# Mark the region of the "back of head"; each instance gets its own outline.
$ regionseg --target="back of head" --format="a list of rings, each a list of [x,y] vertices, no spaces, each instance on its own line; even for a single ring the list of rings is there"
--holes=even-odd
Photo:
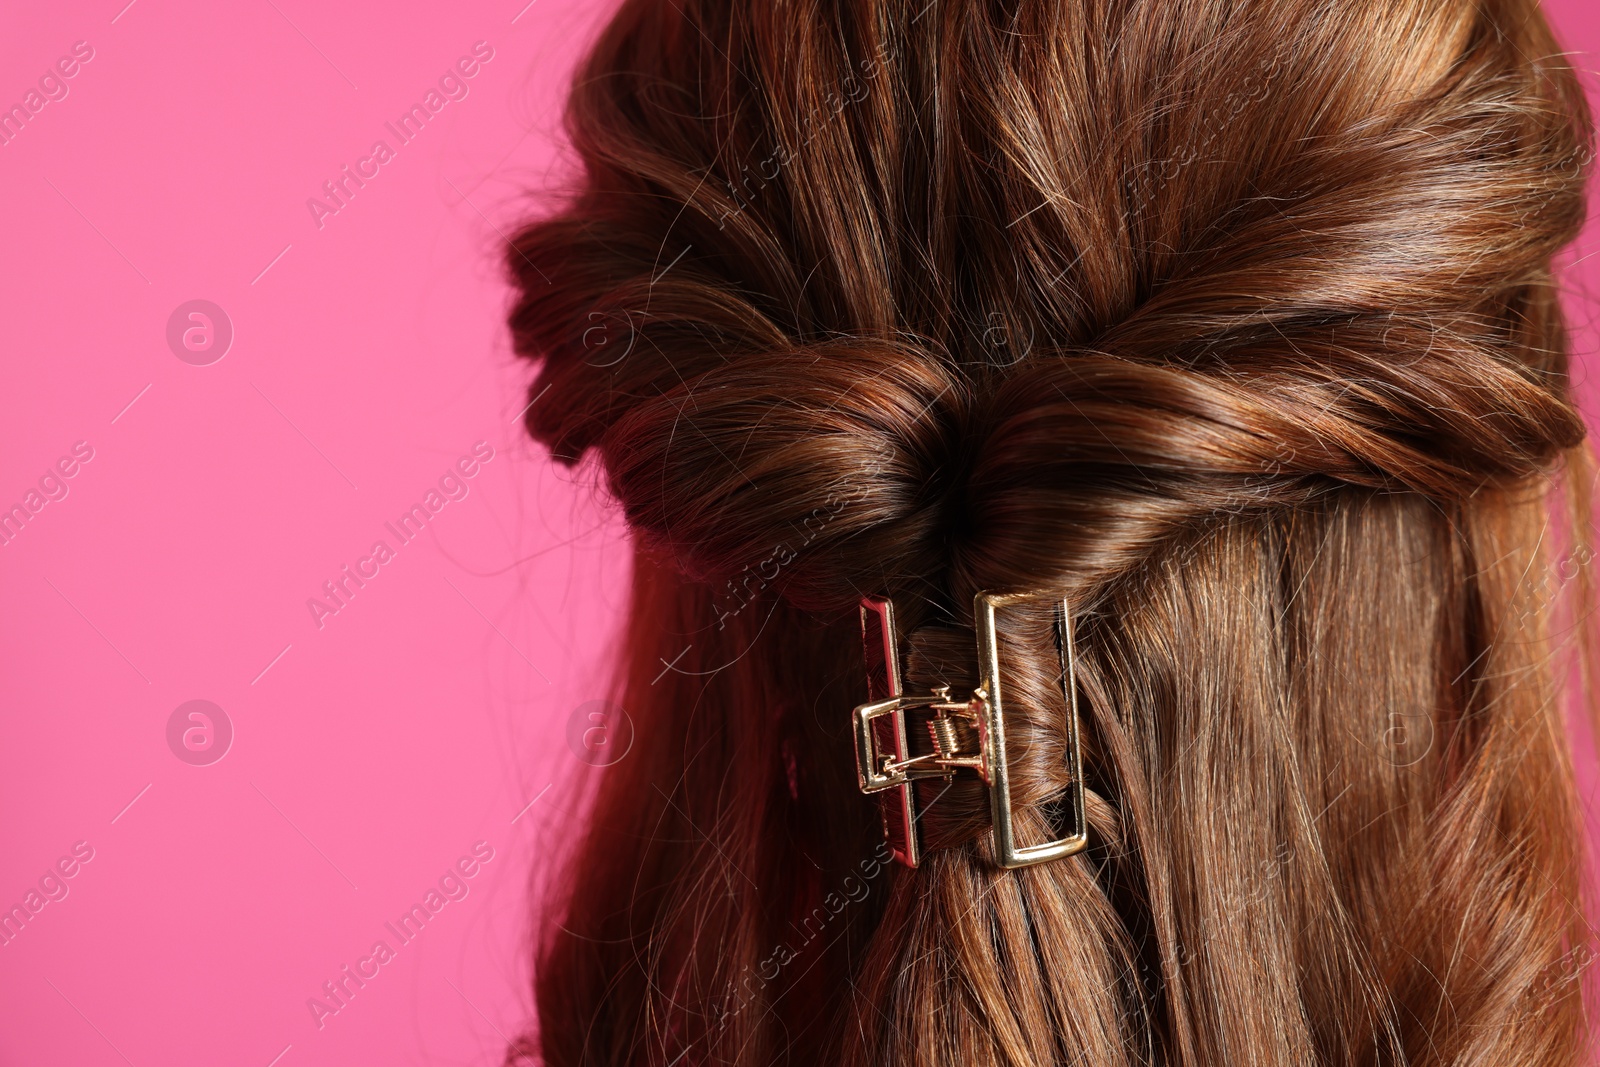
[[[1550,580],[1586,573],[1583,427],[1572,406],[1551,261],[1581,225],[1591,130],[1581,95],[1532,0],[1111,0],[782,2],[626,0],[576,78],[568,118],[584,181],[557,213],[526,226],[506,256],[519,290],[511,321],[519,352],[541,361],[527,429],[568,463],[594,454],[637,537],[634,595],[620,699],[637,729],[631,755],[604,772],[537,958],[538,1055],[553,1064],[1574,1064],[1585,1047],[1581,846],[1564,726]],[[857,792],[849,710],[867,697],[856,602],[889,596],[900,613],[908,684],[971,686],[975,594],[1046,589],[1071,604],[1091,847],[1073,858],[1012,871],[995,866],[982,782],[970,773],[921,785],[928,855],[914,871],[889,863],[875,806]],[[1019,834],[1045,839],[1070,776],[1051,618],[1025,609],[1000,621]]]

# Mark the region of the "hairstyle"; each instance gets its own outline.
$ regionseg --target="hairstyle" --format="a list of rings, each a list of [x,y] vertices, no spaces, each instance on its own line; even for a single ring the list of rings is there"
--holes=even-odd
[[[1586,618],[1589,454],[1572,400],[1552,259],[1580,228],[1592,130],[1581,92],[1533,0],[911,0],[625,0],[575,78],[566,123],[583,175],[568,199],[521,230],[507,248],[515,350],[539,364],[526,429],[566,464],[593,456],[635,536],[632,599],[616,696],[635,724],[631,754],[593,778],[590,808],[535,949],[537,1029],[507,1054],[566,1065],[1575,1064],[1587,1045],[1583,841],[1562,699]],[[857,601],[866,594],[895,599],[912,687],[974,683],[972,596],[984,590],[1058,592],[1073,609],[1091,848],[1072,858],[1008,872],[992,862],[984,788],[970,773],[924,795],[929,855],[914,871],[888,862],[876,805],[856,788],[849,713],[867,694]],[[1000,620],[1020,836],[1051,836],[1051,801],[1067,786],[1061,672],[1046,615],[1022,610]]]

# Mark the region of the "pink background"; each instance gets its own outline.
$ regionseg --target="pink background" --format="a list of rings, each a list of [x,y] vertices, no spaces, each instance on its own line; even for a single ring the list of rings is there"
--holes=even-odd
[[[508,356],[496,242],[571,165],[558,139],[558,105],[573,62],[610,5],[550,0],[395,6],[264,0],[228,5],[178,0],[11,6],[0,42],[0,104],[16,103],[78,40],[94,55],[0,152],[0,203],[7,203],[0,395],[0,508],[17,503],[81,440],[94,453],[1,552],[0,908],[11,908],[79,841],[94,853],[9,944],[0,945],[0,1066],[492,1064],[527,1018],[526,887],[571,809],[578,775],[567,723],[606,691],[603,669],[626,583],[623,531],[583,478],[566,474],[522,440],[516,424],[528,371]],[[420,934],[382,965],[359,963],[393,923],[480,841],[494,852]],[[222,359],[200,367],[176,358],[165,337],[173,310],[197,297],[224,309],[235,335]],[[169,749],[167,723],[178,705],[198,698],[220,706],[235,733],[224,759],[195,767]],[[403,546],[387,529],[481,440],[494,452],[418,538]],[[482,40],[493,52],[410,144],[401,145],[386,128]],[[382,538],[396,551],[338,613],[316,621],[305,603]],[[396,151],[338,213],[315,219],[305,203],[382,138]],[[1600,16],[1590,0],[1557,0],[1550,7],[1584,66],[1600,51]],[[347,965],[379,969],[321,1028],[306,1003]],[[1580,353],[1591,359],[1600,261],[1569,276]]]

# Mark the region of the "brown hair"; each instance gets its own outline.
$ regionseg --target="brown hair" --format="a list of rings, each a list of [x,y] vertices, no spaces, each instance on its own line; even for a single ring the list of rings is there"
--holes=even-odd
[[[637,537],[633,599],[619,699],[637,730],[629,757],[605,769],[536,954],[537,1030],[508,1053],[554,1064],[1575,1064],[1587,1044],[1581,830],[1561,700],[1580,612],[1553,594],[1587,586],[1588,474],[1550,263],[1580,227],[1592,133],[1582,94],[1532,0],[1035,0],[1010,6],[970,0],[625,0],[576,78],[567,120],[584,180],[558,212],[526,226],[508,248],[516,350],[541,362],[525,424],[563,462],[594,454]],[[876,808],[855,786],[849,709],[867,698],[856,601],[890,595],[902,617],[910,684],[973,683],[973,594],[1041,589],[1072,603],[1092,847],[1073,858],[1009,872],[992,863],[983,786],[966,771],[926,812],[930,855],[915,871],[888,862]],[[1016,708],[1009,749],[1025,839],[1049,836],[1051,801],[1066,785],[1065,722],[1048,616],[1026,611],[1004,617],[1005,681]]]

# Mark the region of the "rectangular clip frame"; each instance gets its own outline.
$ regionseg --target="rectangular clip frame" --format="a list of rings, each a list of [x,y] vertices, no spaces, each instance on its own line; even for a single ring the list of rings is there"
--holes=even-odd
[[[1088,847],[1071,616],[1066,600],[1051,594],[995,594],[984,592],[974,598],[974,613],[980,681],[969,704],[979,713],[980,774],[989,788],[995,858],[1002,868],[1015,869],[1069,856]],[[1063,694],[1068,712],[1070,779],[1066,802],[1073,831],[1065,837],[1033,845],[1017,845],[1006,748],[1006,720],[1001,681],[996,615],[1003,608],[1042,600],[1053,600]],[[899,640],[891,600],[869,596],[861,601],[862,630],[869,677],[869,702],[857,707],[853,715],[859,785],[864,793],[893,793],[882,798],[885,836],[898,862],[915,869],[923,853],[915,782],[928,777],[948,777],[951,771],[934,767],[912,768],[905,713],[919,707],[953,707],[944,693],[906,696],[899,661]],[[880,722],[889,725],[888,753],[880,742]]]

